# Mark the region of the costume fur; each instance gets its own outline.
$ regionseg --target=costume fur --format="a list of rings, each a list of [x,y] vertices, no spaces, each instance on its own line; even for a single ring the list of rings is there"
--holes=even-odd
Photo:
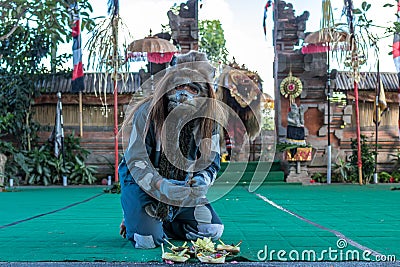
[[[258,74],[250,71],[244,68],[241,68],[235,63],[230,66],[225,68],[219,78],[219,86],[217,90],[217,99],[223,102],[231,108],[239,117],[245,128],[241,127],[240,123],[235,122],[233,115],[226,119],[229,121],[225,130],[226,149],[229,155],[231,145],[233,156],[240,151],[241,147],[249,141],[253,141],[259,134],[261,130],[261,108],[263,100],[263,96],[261,84],[261,80]]]

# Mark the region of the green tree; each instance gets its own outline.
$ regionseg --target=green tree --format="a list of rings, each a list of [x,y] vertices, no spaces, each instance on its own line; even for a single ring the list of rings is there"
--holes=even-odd
[[[36,83],[46,75],[64,70],[67,75],[71,75],[70,68],[66,69],[63,65],[72,56],[70,52],[56,56],[57,47],[62,43],[68,42],[72,39],[70,14],[68,8],[72,0],[59,1],[55,0],[40,1],[36,0],[12,0],[8,1],[0,0],[0,7],[0,124],[0,137],[11,134],[16,142],[12,143],[0,138],[0,152],[6,154],[8,158],[6,169],[7,177],[14,177],[19,174],[27,174],[27,170],[24,166],[23,161],[33,162],[34,160],[31,156],[37,147],[36,138],[39,127],[33,120],[32,104],[34,97],[41,93]],[[94,25],[94,21],[89,16],[89,12],[93,12],[88,0],[78,0],[82,22],[81,30],[90,30]],[[51,59],[52,71],[47,67],[45,59]]]
[[[225,46],[226,42],[224,35],[224,31],[221,24],[219,20],[203,20],[199,22],[199,51],[206,53],[209,59],[214,62],[219,62],[226,64],[227,60],[228,52]]]
[[[29,0],[0,1],[0,118],[13,114],[7,132],[15,136],[20,149],[30,149],[38,126],[33,123],[31,106],[34,97],[40,93],[35,85],[42,74],[49,74],[50,70],[44,64],[43,59],[50,58],[54,67],[53,71],[62,70],[67,59],[71,57],[71,53],[60,55],[56,57],[51,52],[56,50],[60,43],[64,43],[71,40],[71,24],[68,1],[47,0],[45,1]],[[87,11],[92,12],[92,7],[87,0],[79,0],[82,29],[91,29],[94,24]]]

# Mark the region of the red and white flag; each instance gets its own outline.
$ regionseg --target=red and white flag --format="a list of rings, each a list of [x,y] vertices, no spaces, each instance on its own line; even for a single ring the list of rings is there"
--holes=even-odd
[[[73,45],[73,62],[72,85],[72,92],[79,92],[84,90],[84,75],[82,61],[81,38],[80,18],[79,13],[79,7],[77,1],[76,3],[71,4],[69,10],[70,11],[73,23],[72,29]]]

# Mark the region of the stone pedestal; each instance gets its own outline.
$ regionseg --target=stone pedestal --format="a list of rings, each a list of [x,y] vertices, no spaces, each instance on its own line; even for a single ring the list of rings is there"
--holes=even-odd
[[[289,164],[289,173],[286,179],[286,182],[291,183],[289,182],[294,182],[309,183],[310,179],[307,168],[307,162],[311,160],[312,148],[310,147],[305,147],[303,148],[297,148],[296,154],[292,155],[291,155],[290,151],[286,151],[285,156],[285,157]]]
[[[286,179],[286,182],[291,183],[298,182],[296,183],[300,182],[304,184],[309,183],[310,179],[307,168],[307,162],[303,161],[289,161],[289,173]]]

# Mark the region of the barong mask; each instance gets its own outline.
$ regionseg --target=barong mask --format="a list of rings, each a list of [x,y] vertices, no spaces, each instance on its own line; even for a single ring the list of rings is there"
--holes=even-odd
[[[206,84],[197,82],[195,81],[191,81],[189,77],[177,77],[173,78],[172,85],[173,89],[169,91],[167,95],[168,103],[168,113],[178,106],[197,109],[198,102],[194,101],[198,97],[207,97],[208,88]]]

